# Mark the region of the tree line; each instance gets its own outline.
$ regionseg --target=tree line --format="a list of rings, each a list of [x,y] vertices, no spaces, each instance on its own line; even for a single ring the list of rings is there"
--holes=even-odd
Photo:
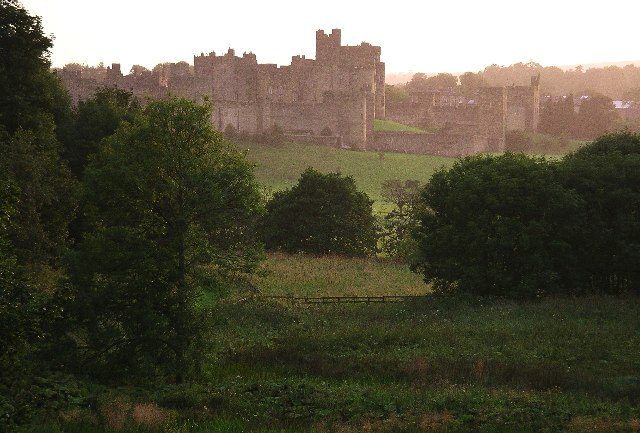
[[[640,293],[640,135],[624,131],[603,136],[557,162],[511,153],[498,156],[480,155],[461,159],[450,169],[436,172],[420,195],[421,206],[415,215],[419,223],[414,233],[418,247],[412,259],[412,268],[423,275],[426,281],[432,283],[436,292],[497,296],[518,299],[526,299],[558,294],[566,295]]]
[[[404,85],[392,86],[391,101],[396,97],[403,98],[403,91],[423,91],[456,88],[465,96],[472,98],[481,87],[492,86],[529,86],[531,77],[540,75],[540,91],[542,95],[565,96],[571,94],[578,96],[596,94],[601,94],[613,100],[623,100],[640,102],[640,66],[635,65],[596,67],[586,69],[581,66],[566,70],[553,66],[546,67],[534,62],[502,66],[493,64],[478,72],[466,72],[457,76],[450,73],[441,73],[431,76],[424,73],[417,73],[412,76],[411,80]]]

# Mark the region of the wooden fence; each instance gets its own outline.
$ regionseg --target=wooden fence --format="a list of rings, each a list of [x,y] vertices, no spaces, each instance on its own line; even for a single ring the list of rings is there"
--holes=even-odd
[[[369,304],[373,303],[402,302],[408,300],[425,299],[427,296],[422,295],[385,295],[381,296],[332,296],[310,297],[278,296],[262,296],[263,299],[270,299],[284,301],[293,304],[335,304],[358,303],[364,303]]]

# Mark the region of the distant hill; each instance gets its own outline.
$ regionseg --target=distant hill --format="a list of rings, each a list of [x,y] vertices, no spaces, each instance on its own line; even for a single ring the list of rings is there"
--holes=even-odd
[[[566,71],[575,69],[578,66],[582,66],[583,70],[594,68],[601,68],[613,66],[623,67],[629,65],[635,65],[640,67],[640,60],[633,60],[631,61],[601,62],[597,63],[567,65],[557,66],[561,69]],[[414,74],[419,71],[408,71],[410,72],[390,73],[386,74],[386,84],[394,85],[399,84],[403,84],[411,80]],[[464,72],[439,71],[439,72],[423,72],[428,76],[436,75],[440,72],[446,72],[457,76],[463,74]],[[544,65],[548,67],[553,65]],[[471,72],[477,72],[476,70]]]
[[[640,67],[640,60],[636,60],[634,61],[605,62],[598,63],[584,64],[580,65],[580,64],[560,66],[558,67],[564,70],[572,70],[578,66],[582,66],[583,70],[594,68],[602,68],[612,66],[623,67],[629,65],[634,65]]]
[[[390,178],[404,180],[413,179],[426,183],[437,169],[451,166],[457,159],[447,157],[398,153],[386,153],[357,151],[317,145],[285,143],[280,145],[271,145],[248,143],[237,144],[238,148],[246,151],[247,159],[257,164],[255,172],[258,182],[275,192],[288,188],[296,184],[302,172],[308,167],[312,167],[321,172],[339,172],[353,177],[359,189],[367,193],[376,203],[375,207],[377,211],[384,209],[381,193],[382,183]]]

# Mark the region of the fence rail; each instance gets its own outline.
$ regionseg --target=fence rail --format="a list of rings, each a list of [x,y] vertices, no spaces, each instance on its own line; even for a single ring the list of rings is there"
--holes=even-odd
[[[408,300],[423,299],[428,296],[423,295],[385,295],[381,296],[332,296],[310,297],[278,296],[262,296],[263,299],[270,299],[284,301],[294,304],[330,304],[353,303],[375,303],[398,302],[402,302]]]

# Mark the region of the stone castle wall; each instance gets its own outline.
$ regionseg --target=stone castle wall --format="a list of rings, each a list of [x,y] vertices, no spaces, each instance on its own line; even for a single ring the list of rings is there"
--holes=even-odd
[[[440,135],[450,135],[453,131],[458,138],[471,134],[487,144],[484,151],[493,152],[502,152],[505,148],[505,136],[507,131],[512,130],[536,131],[539,120],[539,77],[532,77],[530,86],[487,87],[481,88],[473,100],[467,101],[462,97],[453,104],[443,104],[437,97],[440,91],[412,93],[410,101],[399,103],[387,104],[386,111],[387,119],[420,128],[433,128],[440,129]]]
[[[475,134],[470,134],[450,132],[428,133],[420,134],[404,132],[388,132],[376,131],[374,141],[368,149],[384,152],[398,152],[446,156],[455,157],[477,153],[486,151],[488,143],[486,138]]]
[[[385,112],[384,63],[380,62],[381,48],[366,43],[356,46],[342,46],[340,29],[335,29],[328,35],[321,30],[316,33],[316,60],[308,59],[303,56],[293,56],[290,65],[280,67],[270,64],[258,64],[255,54],[247,53],[237,57],[233,49],[222,55],[214,53],[195,55],[192,69],[186,62],[159,65],[152,71],[146,71],[138,75],[122,75],[119,64],[114,64],[97,78],[84,77],[76,71],[61,71],[61,77],[72,95],[74,102],[91,97],[100,86],[113,86],[129,90],[143,101],[148,97],[165,97],[170,94],[201,101],[207,98],[214,103],[212,122],[221,130],[230,125],[239,133],[260,134],[277,125],[287,133],[305,132],[317,135],[329,131],[339,137],[342,143],[351,147],[365,148],[372,140],[374,118],[382,118]]]
[[[113,86],[130,91],[142,102],[147,98],[162,98],[172,95],[190,98],[202,103],[205,99],[213,102],[212,124],[223,131],[230,126],[238,133],[261,134],[277,126],[287,135],[305,137],[308,142],[337,143],[341,146],[375,150],[458,155],[483,151],[504,151],[505,132],[509,129],[536,130],[539,117],[539,77],[532,78],[531,87],[482,88],[474,104],[440,104],[434,93],[418,95],[411,102],[387,105],[385,94],[385,65],[381,60],[381,48],[364,42],[357,46],[342,46],[340,29],[333,29],[329,35],[320,29],[316,33],[316,59],[308,59],[304,56],[293,56],[290,65],[259,64],[253,52],[238,56],[232,48],[222,55],[211,52],[194,56],[193,67],[185,62],[159,64],[151,71],[143,70],[124,75],[117,63],[108,68],[64,69],[59,72],[75,103],[92,96],[99,87]],[[374,133],[374,120],[386,118],[417,127],[441,129],[437,134]]]

